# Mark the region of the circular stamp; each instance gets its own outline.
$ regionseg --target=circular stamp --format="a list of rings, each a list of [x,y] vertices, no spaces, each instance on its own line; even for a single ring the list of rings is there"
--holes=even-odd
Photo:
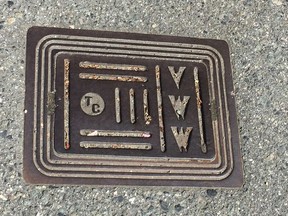
[[[102,113],[105,107],[105,103],[103,99],[99,94],[90,92],[82,96],[80,104],[82,110],[87,114],[93,116],[94,116],[98,115]]]

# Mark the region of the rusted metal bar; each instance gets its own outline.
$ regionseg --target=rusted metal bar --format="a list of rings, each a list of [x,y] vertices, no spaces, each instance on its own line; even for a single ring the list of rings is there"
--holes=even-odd
[[[157,64],[155,68],[156,78],[156,88],[157,94],[158,112],[159,127],[160,135],[160,143],[161,151],[164,152],[166,148],[164,133],[164,129],[163,114],[162,100],[161,83],[160,70],[160,66],[158,65]]]
[[[87,73],[80,73],[79,76],[80,79],[97,80],[103,80],[114,81],[131,82],[147,82],[147,77],[141,76],[137,76],[121,75],[109,74],[105,74]]]
[[[137,71],[145,71],[147,70],[146,66],[140,65],[133,65],[119,64],[101,63],[92,62],[86,61],[82,61],[84,62],[80,62],[79,65],[80,68],[84,68],[89,69],[89,68],[98,69],[117,70]]]
[[[129,91],[130,105],[130,120],[132,124],[134,124],[136,120],[135,117],[135,92],[133,88],[132,87]]]
[[[85,148],[96,148],[113,149],[127,149],[144,150],[150,150],[152,149],[152,145],[149,143],[122,143],[104,142],[87,141],[83,141],[81,142],[80,143],[80,147]]]
[[[207,153],[207,149],[206,144],[204,138],[203,126],[202,113],[201,109],[202,107],[202,101],[200,95],[200,85],[198,73],[198,67],[194,67],[194,73],[195,89],[196,93],[197,107],[198,119],[200,135],[200,142],[201,150],[203,153]]]
[[[129,131],[111,130],[101,130],[85,129],[81,129],[80,132],[81,135],[84,136],[105,137],[136,137],[147,138],[151,137],[151,133],[146,131]]]
[[[148,91],[149,90],[145,89],[143,91],[143,100],[144,116],[144,120],[146,125],[149,125],[151,123],[152,119],[152,118],[149,113],[149,104],[148,95]]]
[[[69,134],[69,105],[70,107],[69,100],[69,78],[70,66],[70,62],[68,59],[64,59],[64,147],[67,151],[70,147]]]
[[[121,101],[120,94],[120,90],[117,86],[117,88],[115,88],[115,112],[116,122],[119,123],[121,122]]]

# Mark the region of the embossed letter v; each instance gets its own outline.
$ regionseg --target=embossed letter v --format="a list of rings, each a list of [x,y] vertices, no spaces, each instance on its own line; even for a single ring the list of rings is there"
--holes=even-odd
[[[171,127],[171,129],[172,131],[178,146],[180,151],[182,152],[182,147],[187,153],[188,140],[191,132],[193,128],[191,127],[187,127],[185,130],[185,132],[183,132],[183,128],[181,127],[179,131],[177,127]]]
[[[173,78],[176,85],[179,90],[180,84],[180,83],[183,73],[186,68],[187,67],[180,67],[177,73],[176,74],[174,66],[168,66],[168,68],[171,74],[172,78]]]

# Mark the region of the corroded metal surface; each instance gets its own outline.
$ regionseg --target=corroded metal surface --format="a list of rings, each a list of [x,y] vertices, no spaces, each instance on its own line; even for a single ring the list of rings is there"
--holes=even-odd
[[[27,57],[26,82],[24,160],[24,176],[27,182],[39,184],[68,184],[174,186],[240,187],[243,179],[234,96],[228,47],[225,41],[178,37],[95,31],[85,31],[51,28],[34,27],[29,30],[27,38]]]

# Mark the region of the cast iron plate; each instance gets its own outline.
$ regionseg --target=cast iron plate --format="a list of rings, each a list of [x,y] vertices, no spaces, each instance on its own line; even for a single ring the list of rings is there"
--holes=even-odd
[[[24,178],[28,183],[39,184],[75,184],[108,185],[171,186],[240,187],[243,182],[242,162],[240,152],[239,137],[228,45],[225,41],[217,40],[129,33],[36,27],[31,27],[27,36],[25,120],[24,159]]]

